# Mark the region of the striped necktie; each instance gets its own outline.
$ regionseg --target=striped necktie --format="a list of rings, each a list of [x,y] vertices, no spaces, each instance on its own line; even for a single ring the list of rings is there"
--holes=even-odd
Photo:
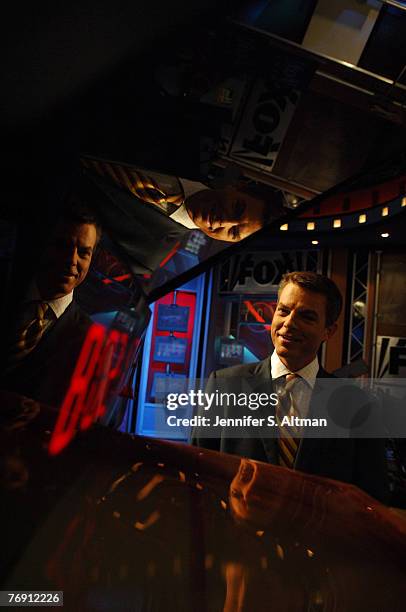
[[[31,302],[35,310],[34,317],[18,328],[15,336],[15,340],[10,346],[8,362],[8,367],[14,367],[32,351],[38,344],[41,339],[44,332],[45,322],[45,316],[49,307],[48,303],[40,301]]]
[[[300,416],[296,408],[293,393],[293,388],[300,377],[295,374],[290,373],[286,375],[284,386],[278,396],[278,404],[276,408],[276,417],[278,425],[278,446],[279,464],[285,467],[293,469],[300,440],[300,429],[294,425],[282,424],[285,416],[291,417]]]
[[[182,187],[179,180],[176,180],[176,192],[169,194],[158,183],[153,177],[128,165],[119,164],[96,159],[82,158],[82,163],[87,169],[95,171],[99,175],[113,180],[118,186],[128,190],[142,200],[155,205],[166,214],[170,215],[184,202],[185,198]]]

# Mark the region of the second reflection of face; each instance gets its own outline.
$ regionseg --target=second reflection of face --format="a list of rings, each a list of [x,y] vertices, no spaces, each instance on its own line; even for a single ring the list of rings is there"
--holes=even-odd
[[[254,509],[250,504],[250,496],[251,490],[257,475],[258,465],[253,461],[242,457],[239,468],[235,476],[230,485],[229,492],[229,501],[232,514],[236,519],[241,521],[250,520],[253,516]]]
[[[263,201],[242,191],[235,188],[228,188],[220,190],[206,190],[199,193],[197,197],[192,197],[186,203],[187,208],[193,220],[200,230],[213,239],[229,242],[238,242],[263,227],[264,209],[265,205]]]

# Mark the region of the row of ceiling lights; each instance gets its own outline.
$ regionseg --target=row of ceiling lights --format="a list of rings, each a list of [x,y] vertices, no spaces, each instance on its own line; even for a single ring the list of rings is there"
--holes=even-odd
[[[334,218],[333,221],[333,229],[341,228],[342,224],[341,218]],[[306,228],[309,232],[316,229],[316,224],[313,220],[306,223]],[[358,223],[361,224],[366,223],[367,219],[367,213],[361,213],[358,218]],[[389,207],[383,207],[381,212],[381,216],[384,217],[389,215]],[[289,224],[287,223],[280,226],[280,231],[287,231],[289,228]],[[406,207],[406,197],[404,197],[401,203],[401,207]],[[381,236],[383,237],[387,237],[390,235],[386,233],[382,233]],[[313,244],[316,242],[312,242]]]
[[[382,238],[387,238],[391,235],[387,232],[384,232],[380,234]],[[319,241],[317,240],[312,240],[311,243],[313,245],[318,245],[319,243]]]

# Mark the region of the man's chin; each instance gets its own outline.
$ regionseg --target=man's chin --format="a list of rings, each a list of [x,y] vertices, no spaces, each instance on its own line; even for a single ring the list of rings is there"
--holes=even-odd
[[[278,343],[275,348],[276,348],[276,352],[280,358],[281,357],[282,357],[286,360],[291,361],[291,360],[295,361],[300,354],[300,351],[297,350],[297,345],[293,347],[291,346],[287,347],[286,345],[280,344]]]
[[[66,283],[58,283],[58,285],[55,285],[54,292],[55,296],[57,296],[57,298],[67,295],[73,291],[74,287],[74,283],[68,283],[64,282]]]
[[[299,346],[299,342],[288,339],[278,339],[277,341],[277,345],[280,350],[289,351],[293,351],[297,350]]]

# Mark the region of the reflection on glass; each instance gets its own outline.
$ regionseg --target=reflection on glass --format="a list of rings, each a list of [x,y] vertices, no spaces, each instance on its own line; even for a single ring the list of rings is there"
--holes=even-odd
[[[49,234],[36,265],[34,276],[29,285],[21,302],[17,305],[16,320],[11,324],[6,351],[1,386],[6,389],[51,405],[59,405],[66,391],[75,362],[78,357],[81,345],[91,325],[91,320],[76,301],[76,291],[87,277],[94,252],[100,237],[100,227],[94,216],[82,206],[77,205],[66,210]]]
[[[85,429],[100,417],[105,424],[119,425],[125,413],[127,399],[131,398],[132,390],[133,365],[138,353],[141,338],[150,314],[141,290],[128,269],[107,250],[104,244],[100,246],[101,229],[97,219],[83,201],[76,195],[71,197],[55,224],[49,231],[39,255],[27,253],[35,262],[34,276],[21,292],[23,297],[16,305],[14,319],[9,321],[9,336],[4,348],[0,387],[3,393],[14,393],[9,405],[23,405],[34,400],[55,409],[61,408],[52,441],[54,451],[60,451],[73,436],[78,428]]]
[[[243,184],[209,188],[202,183],[143,169],[109,160],[83,157],[82,162],[85,174],[85,187],[87,194],[101,219],[118,252],[129,264],[134,273],[142,276],[143,284],[149,291],[160,286],[224,249],[227,243],[238,243],[284,213],[280,199],[270,187],[260,193]]]

